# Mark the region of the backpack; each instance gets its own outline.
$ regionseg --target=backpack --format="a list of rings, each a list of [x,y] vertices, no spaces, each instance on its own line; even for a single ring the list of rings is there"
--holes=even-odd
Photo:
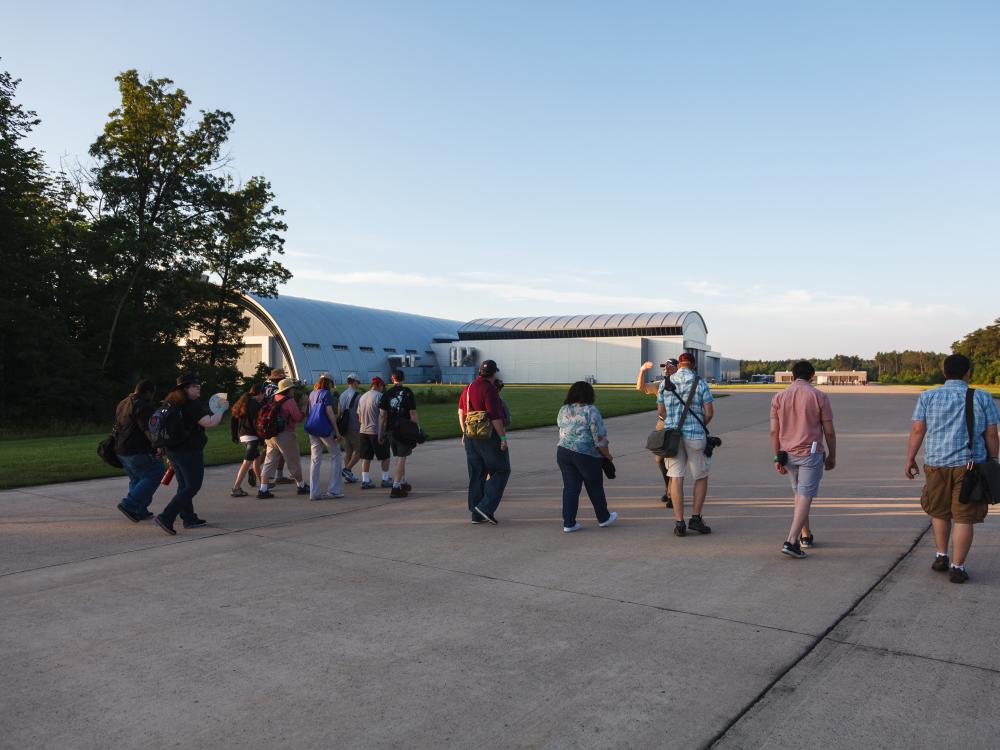
[[[337,429],[341,435],[345,435],[350,431],[351,418],[351,414],[356,408],[360,393],[356,391],[352,397],[347,408],[337,417]]]
[[[150,417],[148,427],[151,439],[151,444],[154,449],[167,449],[178,446],[188,439],[189,434],[184,425],[180,408],[163,400]]]
[[[281,414],[284,400],[278,401],[273,399],[262,404],[257,416],[255,427],[259,437],[266,440],[275,437],[286,429],[286,418]]]

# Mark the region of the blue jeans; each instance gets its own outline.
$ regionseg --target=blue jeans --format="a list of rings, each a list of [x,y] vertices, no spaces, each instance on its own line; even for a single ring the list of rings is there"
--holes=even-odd
[[[165,471],[163,461],[153,454],[139,453],[140,454],[117,455],[129,479],[129,483],[127,496],[121,500],[121,505],[135,513],[146,512],[152,501],[153,496]]]
[[[466,453],[469,478],[468,505],[470,512],[476,507],[492,515],[498,507],[510,475],[509,452],[500,449],[500,438],[494,434],[491,438],[484,440],[465,438],[464,443]]]
[[[201,488],[204,476],[204,460],[202,451],[173,451],[168,450],[167,455],[175,472],[175,479],[177,483],[177,490],[174,496],[160,514],[163,521],[171,526],[179,515],[183,521],[192,521],[197,518],[193,506],[193,498]]]
[[[607,521],[610,516],[603,484],[602,459],[570,450],[560,446],[557,450],[557,463],[563,476],[563,520],[565,528],[575,526],[581,488],[585,485],[599,523]]]

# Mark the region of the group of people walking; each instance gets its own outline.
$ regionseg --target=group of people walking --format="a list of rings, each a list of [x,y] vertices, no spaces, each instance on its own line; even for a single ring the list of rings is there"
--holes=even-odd
[[[361,489],[374,489],[370,462],[380,461],[382,486],[395,498],[404,498],[413,490],[406,476],[406,459],[423,439],[414,393],[406,385],[403,371],[392,373],[392,387],[376,376],[364,394],[355,375],[348,376],[346,392],[337,395],[332,377],[322,375],[301,405],[295,398],[295,383],[277,368],[266,383],[253,386],[232,408],[232,438],[245,448],[231,495],[245,497],[242,482],[259,483],[257,498],[272,498],[274,485],[294,481],[297,493],[318,500],[344,497],[343,484],[359,482],[352,469],[360,463]],[[958,584],[969,580],[965,564],[973,539],[973,525],[985,520],[987,504],[968,501],[965,478],[975,465],[998,460],[1000,411],[987,392],[970,390],[971,362],[960,354],[944,359],[945,385],[921,393],[914,412],[905,474],[910,480],[917,475],[916,454],[926,444],[922,509],[931,517],[937,551],[932,566]],[[228,405],[224,401],[212,412],[201,401],[201,383],[194,375],[183,375],[156,410],[153,383],[143,380],[117,407],[115,450],[129,478],[128,493],[117,508],[134,523],[151,518],[165,533],[174,534],[178,515],[186,529],[205,525],[192,506],[204,476],[205,429],[219,424]],[[644,380],[653,363],[643,363],[635,388],[656,398],[657,418],[650,441],[666,489],[661,499],[674,514],[674,535],[713,532],[703,518],[713,451],[722,442],[708,432],[714,413],[713,397],[689,353],[661,362],[662,379],[650,383]],[[804,360],[793,367],[793,384],[773,397],[770,410],[770,445],[775,472],[789,478],[794,499],[792,522],[780,553],[801,560],[817,544],[808,514],[824,473],[837,467],[837,439],[829,397],[811,384],[815,368]],[[459,394],[458,415],[468,472],[468,510],[472,524],[499,524],[496,515],[511,473],[508,432],[511,422],[496,361],[484,360],[475,379]],[[557,416],[559,435],[555,458],[563,480],[562,507],[564,533],[583,529],[577,517],[580,495],[585,488],[600,528],[614,526],[619,514],[608,507],[603,478],[616,476],[608,436],[592,385],[582,380],[571,385]],[[149,512],[152,495],[165,477],[164,455],[177,479],[177,492],[159,515]],[[310,482],[303,478],[296,427],[302,422],[310,443]],[[151,429],[173,412],[177,423],[171,443],[163,448]],[[330,473],[325,492],[319,490],[324,450],[329,456]],[[685,521],[685,481],[691,479],[691,516]],[[397,459],[390,474],[390,455]]]
[[[295,484],[296,493],[317,501],[344,497],[343,485],[360,481],[351,470],[360,463],[362,491],[385,487],[393,498],[407,497],[412,488],[406,477],[406,459],[423,439],[413,391],[404,385],[405,373],[393,371],[391,388],[379,377],[372,378],[368,392],[360,393],[358,376],[350,374],[344,394],[337,394],[332,376],[320,376],[307,397],[296,398],[297,384],[278,367],[264,383],[254,385],[236,401],[231,410],[231,438],[242,447],[243,455],[230,494],[234,497],[247,497],[243,482],[258,486],[257,499],[273,499],[276,485]],[[194,512],[193,501],[204,479],[204,449],[207,443],[206,429],[219,425],[230,405],[222,398],[210,410],[201,397],[202,382],[193,374],[182,375],[157,408],[155,404],[155,384],[145,379],[116,408],[113,451],[129,478],[128,493],[116,506],[133,523],[150,519],[167,534],[176,535],[175,522],[179,515],[186,530],[208,523]],[[168,484],[176,477],[178,489],[160,514],[148,511],[157,487]],[[298,435],[300,423],[310,442],[310,466],[309,483],[303,474]],[[323,454],[329,454],[329,475],[325,491],[321,489]],[[379,460],[382,478],[377,486],[370,476],[370,463]],[[395,470],[390,474],[390,455],[396,458]]]

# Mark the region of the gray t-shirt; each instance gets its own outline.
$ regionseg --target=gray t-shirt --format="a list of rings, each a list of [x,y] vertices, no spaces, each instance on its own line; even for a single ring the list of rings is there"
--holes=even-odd
[[[379,419],[380,411],[379,407],[382,395],[379,391],[372,389],[363,394],[358,401],[357,410],[357,414],[359,421],[360,432],[364,434],[375,435],[379,435]]]

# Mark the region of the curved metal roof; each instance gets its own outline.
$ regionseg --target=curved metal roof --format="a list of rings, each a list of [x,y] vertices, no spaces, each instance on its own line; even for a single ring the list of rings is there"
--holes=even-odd
[[[338,373],[357,372],[363,379],[368,372],[386,373],[388,356],[405,356],[407,349],[415,350],[426,364],[430,363],[426,353],[435,337],[452,336],[456,339],[460,322],[406,313],[282,295],[270,299],[247,294],[244,299],[247,308],[265,323],[278,340],[295,376],[307,380],[324,371],[330,372],[337,379]],[[372,347],[372,352],[361,352],[361,346]],[[334,350],[334,346],[347,346],[347,350]],[[387,348],[396,350],[386,353]],[[319,345],[307,347],[303,344]]]
[[[628,313],[592,315],[502,318],[481,318],[470,321],[459,328],[459,332],[466,335],[477,333],[505,331],[542,331],[607,330],[637,328],[685,327],[689,318],[696,318],[707,331],[707,327],[701,315],[696,310],[676,312]]]

